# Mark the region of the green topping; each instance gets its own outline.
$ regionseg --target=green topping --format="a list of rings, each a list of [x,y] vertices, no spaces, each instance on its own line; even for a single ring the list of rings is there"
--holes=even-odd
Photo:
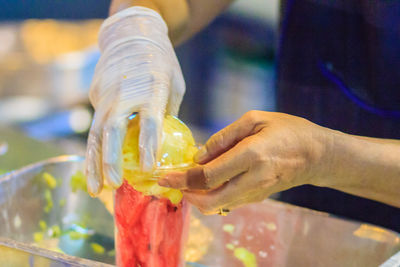
[[[51,237],[54,237],[55,238],[60,236],[61,234],[61,230],[59,226],[57,225],[55,225],[51,227],[51,233],[52,231]]]
[[[243,263],[245,267],[257,267],[257,263],[255,255],[246,249],[241,247],[239,248],[235,248],[234,251],[234,256]]]
[[[107,255],[111,257],[114,257],[115,255],[115,250],[111,250],[107,252]]]
[[[99,254],[104,254],[105,251],[104,247],[97,243],[92,243],[90,244],[94,253]]]
[[[51,212],[50,211],[53,207],[53,203],[52,196],[50,190],[47,189],[44,193],[44,197],[46,201],[46,206],[44,207],[44,211],[47,213]]]
[[[41,232],[36,232],[33,234],[33,238],[36,243],[38,243],[43,240],[44,236],[45,235]]]
[[[45,221],[41,220],[39,222],[39,226],[42,231],[45,231],[47,227],[47,225]]]
[[[76,173],[71,176],[70,185],[72,192],[76,193],[75,192],[80,189],[85,192],[86,192],[86,178],[84,174],[80,171],[77,171]]]
[[[234,225],[230,224],[224,224],[223,227],[223,231],[224,231],[230,234],[233,234],[235,227]]]
[[[88,234],[86,234],[74,231],[70,231],[72,232],[69,232],[69,235],[70,239],[75,240],[84,239],[88,237]]]
[[[50,174],[46,172],[44,172],[42,176],[42,177],[44,181],[47,185],[49,188],[54,189],[57,185],[57,180]]]

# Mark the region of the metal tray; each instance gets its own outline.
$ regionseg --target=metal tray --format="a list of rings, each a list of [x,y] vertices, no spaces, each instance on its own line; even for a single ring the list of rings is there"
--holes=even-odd
[[[193,262],[188,262],[188,266],[243,266],[239,253],[247,250],[260,266],[378,266],[400,249],[400,234],[375,226],[336,218],[325,213],[317,212],[271,200],[267,200],[261,203],[253,204],[233,211],[227,216],[203,216],[193,208],[188,249],[191,253]],[[76,156],[61,156],[28,166],[19,170],[0,176],[0,266],[111,266],[114,262],[113,250],[114,242],[113,217],[99,199],[89,197],[85,192],[80,190],[73,192],[70,185],[71,176],[83,167],[83,158]],[[43,173],[51,174],[57,181],[57,186],[53,189],[43,182]],[[69,234],[72,230],[85,234],[85,238],[72,239]],[[98,244],[105,250],[100,253],[92,248],[94,243]],[[45,234],[43,239],[38,246],[34,236]],[[50,191],[53,205],[50,209],[45,207],[49,205],[48,196]]]

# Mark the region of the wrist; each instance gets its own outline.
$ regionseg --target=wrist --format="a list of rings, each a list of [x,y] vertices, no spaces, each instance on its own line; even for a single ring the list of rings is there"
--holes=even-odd
[[[160,14],[161,14],[160,8],[159,7],[156,2],[157,1],[147,0],[113,0],[110,6],[109,12],[109,16],[111,16],[121,11],[130,7],[137,6],[139,6],[151,9],[155,11]]]
[[[338,131],[323,127],[317,126],[321,128],[320,134],[314,136],[315,140],[316,138],[317,145],[313,147],[320,147],[320,149],[313,149],[316,151],[312,163],[309,174],[309,184],[316,186],[325,187],[331,187],[335,180],[337,175],[340,175],[340,159],[341,155],[340,151],[342,146],[338,146],[338,143],[344,144],[343,143],[347,142],[348,135]]]
[[[169,37],[173,40],[179,39],[181,35],[185,32],[189,21],[190,14],[188,2],[187,0],[113,0],[110,9],[110,16],[114,15],[114,14],[130,7],[134,7],[134,6],[147,8],[156,11],[162,18],[168,26]]]
[[[400,207],[400,200],[398,192],[400,181],[400,141],[356,136],[342,133],[334,131],[330,157],[326,160],[330,163],[324,166],[328,166],[314,185],[327,187],[355,195],[379,201],[393,206]]]
[[[351,186],[358,183],[357,179],[362,171],[363,160],[362,151],[368,144],[366,144],[355,136],[338,131],[329,129],[328,128],[329,142],[327,142],[327,147],[326,154],[323,159],[318,177],[316,177],[314,185],[323,187],[327,187],[335,189],[339,189],[346,186]]]
[[[161,15],[152,9],[140,6],[135,6],[123,10],[111,16],[104,21],[99,31],[99,46],[102,53],[115,47],[131,43],[135,41],[152,43],[162,47],[168,46],[170,42],[168,38],[168,29],[166,24]]]

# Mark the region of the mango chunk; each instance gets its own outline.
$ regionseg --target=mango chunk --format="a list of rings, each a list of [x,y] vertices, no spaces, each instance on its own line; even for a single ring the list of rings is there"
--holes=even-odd
[[[138,114],[130,120],[123,146],[123,178],[127,180],[130,185],[134,187],[137,191],[141,192],[145,195],[151,195],[168,198],[174,204],[178,204],[182,198],[182,194],[179,190],[162,187],[158,185],[157,181],[159,177],[172,170],[181,170],[193,166],[193,157],[197,150],[194,139],[190,130],[184,123],[175,117],[171,116],[166,116],[163,123],[162,142],[156,168],[153,172],[147,173],[141,171],[140,164],[139,142],[140,126],[140,119]]]

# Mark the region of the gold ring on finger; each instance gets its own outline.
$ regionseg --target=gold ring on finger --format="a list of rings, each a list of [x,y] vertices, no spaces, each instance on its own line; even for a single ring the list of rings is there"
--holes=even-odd
[[[229,209],[225,208],[220,208],[218,212],[219,215],[223,216],[227,216],[227,214],[231,211]]]

